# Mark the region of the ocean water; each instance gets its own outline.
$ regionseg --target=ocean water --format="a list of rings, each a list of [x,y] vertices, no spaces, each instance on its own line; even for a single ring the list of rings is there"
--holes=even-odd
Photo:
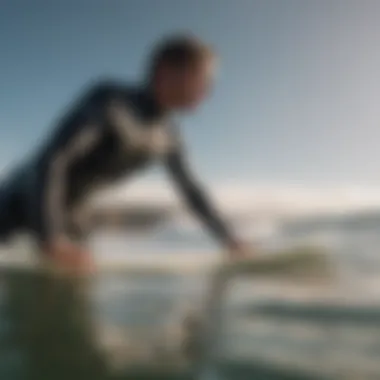
[[[96,234],[91,243],[99,264],[117,263],[95,276],[85,279],[64,278],[30,271],[3,267],[0,279],[0,380],[139,379],[200,379],[204,380],[275,379],[328,379],[359,380],[380,378],[380,301],[379,262],[380,224],[352,226],[323,224],[306,228],[302,222],[303,229],[293,225],[267,231],[254,240],[264,249],[270,250],[316,244],[327,252],[333,275],[328,281],[265,276],[237,277],[229,282],[221,304],[211,318],[212,336],[201,352],[194,341],[189,341],[185,322],[190,314],[207,317],[204,311],[211,282],[207,270],[220,255],[204,234],[185,234],[169,231],[133,237],[118,233]],[[202,352],[202,357],[186,355],[185,342],[195,344],[195,353]]]

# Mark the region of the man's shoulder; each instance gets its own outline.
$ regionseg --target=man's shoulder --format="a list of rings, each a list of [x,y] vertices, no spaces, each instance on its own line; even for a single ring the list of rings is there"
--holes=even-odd
[[[121,96],[126,97],[132,96],[136,93],[137,89],[136,85],[130,82],[124,80],[112,78],[102,78],[91,82],[87,87],[88,88],[87,93],[92,97],[104,97]]]

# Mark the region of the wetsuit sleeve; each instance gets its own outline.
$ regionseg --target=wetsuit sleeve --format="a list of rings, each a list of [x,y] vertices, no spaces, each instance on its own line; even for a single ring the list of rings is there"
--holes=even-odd
[[[37,233],[38,240],[42,243],[48,243],[57,238],[67,237],[66,225],[68,212],[67,207],[67,200],[69,185],[69,174],[72,166],[76,164],[78,160],[89,152],[94,145],[98,142],[101,136],[101,129],[99,125],[101,119],[99,114],[101,107],[99,107],[100,93],[104,91],[102,85],[90,90],[60,122],[50,141],[41,161],[42,168],[39,180],[39,227]]]
[[[167,168],[177,187],[183,195],[189,206],[205,223],[214,235],[224,244],[229,245],[234,242],[231,232],[214,207],[191,170],[188,163],[186,155],[183,148],[177,148],[167,156]]]

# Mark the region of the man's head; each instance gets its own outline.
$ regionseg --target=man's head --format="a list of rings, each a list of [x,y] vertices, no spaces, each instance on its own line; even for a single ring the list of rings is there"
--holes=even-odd
[[[198,105],[204,98],[207,94],[212,84],[216,58],[212,50],[206,45],[197,39],[187,36],[166,39],[157,46],[151,58],[149,70],[149,81],[160,103],[166,108],[184,110],[192,109]]]

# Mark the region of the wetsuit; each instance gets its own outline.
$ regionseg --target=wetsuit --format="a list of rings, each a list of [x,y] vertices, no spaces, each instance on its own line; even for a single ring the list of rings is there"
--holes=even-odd
[[[48,242],[59,236],[82,236],[85,229],[75,216],[90,193],[104,185],[109,185],[116,181],[142,169],[152,162],[159,160],[163,162],[190,206],[206,223],[214,234],[224,243],[230,243],[231,237],[228,230],[211,205],[189,170],[179,134],[168,115],[162,111],[147,88],[105,81],[92,87],[75,103],[73,107],[58,124],[52,134],[33,157],[10,173],[0,185],[0,235],[4,240],[15,232],[26,231],[34,236],[39,243]]]

